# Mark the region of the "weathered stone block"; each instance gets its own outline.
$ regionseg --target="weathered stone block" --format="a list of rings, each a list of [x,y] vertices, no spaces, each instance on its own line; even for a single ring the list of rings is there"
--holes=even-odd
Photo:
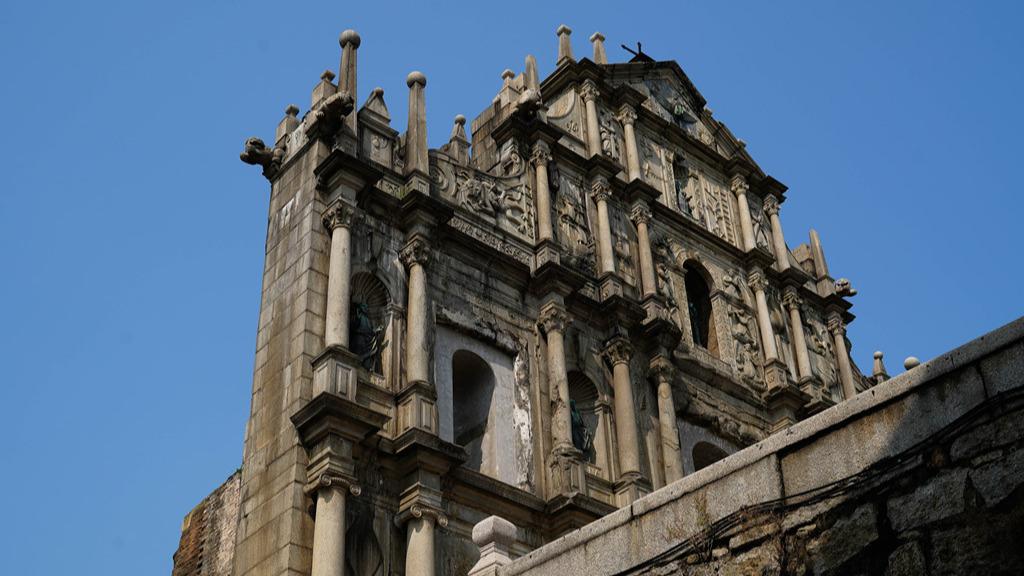
[[[887,508],[889,520],[894,530],[898,533],[957,515],[964,511],[965,504],[964,493],[967,470],[959,469],[941,473],[910,493],[890,499]]]

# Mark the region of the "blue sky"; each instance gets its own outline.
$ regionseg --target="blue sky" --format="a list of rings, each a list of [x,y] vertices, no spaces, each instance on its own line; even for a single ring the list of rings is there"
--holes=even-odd
[[[433,147],[445,141],[456,113],[472,118],[492,100],[505,67],[521,72],[526,53],[536,54],[542,77],[554,69],[557,25],[569,24],[577,57],[590,54],[587,38],[595,29],[605,33],[611,61],[629,59],[618,44],[642,41],[650,56],[678,60],[716,113],[743,140],[763,168],[791,188],[781,216],[790,246],[805,241],[810,226],[820,231],[833,275],[849,277],[858,289],[850,332],[855,360],[868,371],[873,350],[885,350],[889,371],[897,374],[906,355],[932,357],[1022,315],[1019,219],[1024,214],[1018,157],[1024,124],[1024,39],[1020,4],[1007,2],[691,2],[651,3],[545,2],[434,4],[232,2],[10,2],[0,4],[0,93],[6,137],[0,140],[0,238],[6,258],[0,290],[0,352],[4,376],[0,388],[0,497],[6,520],[0,526],[0,556],[7,574],[169,574],[182,516],[239,465],[250,390],[266,223],[269,184],[237,157],[246,136],[270,139],[287,103],[309,106],[309,92],[325,68],[338,69],[338,33],[349,26],[361,32],[359,102],[376,86],[383,86],[396,128],[405,129],[406,73],[417,68],[427,75],[428,140]]]

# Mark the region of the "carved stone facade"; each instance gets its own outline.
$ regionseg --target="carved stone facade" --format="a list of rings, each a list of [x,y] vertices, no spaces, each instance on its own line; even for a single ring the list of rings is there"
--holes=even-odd
[[[873,384],[850,361],[844,326],[853,319],[824,262],[820,243],[779,251],[778,211],[787,188],[762,171],[674,62],[635,61],[614,64],[602,63],[572,57],[567,27],[561,27],[559,66],[542,81],[530,56],[524,73],[505,72],[500,92],[470,124],[456,116],[448,142],[438,149],[426,149],[427,79],[417,71],[407,76],[409,120],[404,134],[393,128],[381,88],[360,95],[356,87],[358,34],[342,33],[342,71],[321,76],[305,116],[290,106],[272,147],[255,138],[246,142],[242,160],[261,166],[271,185],[268,240],[250,419],[246,432],[234,574],[405,575],[466,574],[475,560],[473,524],[495,513],[520,526],[510,547],[517,555],[542,545]],[[816,254],[809,266],[789,266],[799,253]]]

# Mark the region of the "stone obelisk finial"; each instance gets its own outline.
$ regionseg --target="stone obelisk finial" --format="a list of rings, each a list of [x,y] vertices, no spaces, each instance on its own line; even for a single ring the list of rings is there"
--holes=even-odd
[[[532,55],[527,55],[525,58],[525,68],[524,75],[525,87],[528,89],[539,93],[539,75],[538,77],[536,58]]]
[[[425,95],[426,77],[422,72],[414,71],[407,76],[407,84],[410,90],[408,108],[408,126],[406,135],[405,164],[405,174],[419,172],[424,175],[429,174],[429,166],[426,131],[425,108]]]
[[[884,364],[882,351],[875,351],[873,357],[873,363],[872,376],[875,378],[876,382],[880,382],[890,379]]]
[[[357,91],[357,50],[361,43],[361,38],[355,30],[347,29],[340,34],[339,40],[342,50],[341,64],[339,69],[338,92],[346,92],[350,95],[354,102],[358,102]],[[352,113],[346,117],[346,125],[356,134],[356,128],[357,114]]]
[[[605,36],[599,32],[595,32],[590,36],[590,40],[593,45],[593,61],[598,64],[607,64],[607,57],[604,45]]]
[[[567,25],[561,24],[556,31],[559,39],[558,56],[556,66],[560,66],[564,63],[569,62],[574,62],[575,60],[572,53],[570,38],[572,31]]]
[[[469,161],[469,143],[465,129],[466,118],[462,113],[455,116],[454,123],[447,148],[450,155],[460,164],[467,165]]]

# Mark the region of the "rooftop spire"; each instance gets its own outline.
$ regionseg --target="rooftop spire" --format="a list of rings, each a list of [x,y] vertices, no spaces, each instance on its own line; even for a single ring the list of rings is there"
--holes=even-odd
[[[574,62],[575,60],[572,53],[570,38],[572,31],[567,25],[561,24],[556,31],[559,39],[558,56],[556,66],[560,66],[564,63],[569,62]]]
[[[355,30],[347,29],[340,34],[339,43],[342,48],[342,56],[339,71],[338,92],[347,92],[354,102],[357,101],[357,50],[361,43],[361,38]],[[356,114],[350,114],[346,119],[346,123],[352,131],[356,134]]]
[[[605,36],[599,32],[595,32],[590,36],[590,40],[593,45],[593,61],[598,64],[607,64],[607,57],[604,45]]]

